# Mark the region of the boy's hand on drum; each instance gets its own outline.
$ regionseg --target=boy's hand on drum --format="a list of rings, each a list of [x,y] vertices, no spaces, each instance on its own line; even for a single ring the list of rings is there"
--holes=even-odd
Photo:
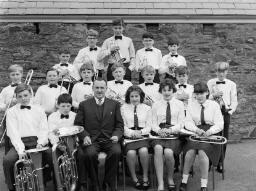
[[[19,156],[19,161],[21,159],[25,159],[26,155],[25,153],[20,153]]]
[[[204,134],[204,136],[208,137],[209,135],[210,137],[211,133],[208,129]]]
[[[85,146],[91,145],[92,144],[91,140],[89,136],[87,136],[85,137],[83,142]]]
[[[204,135],[205,133],[205,131],[199,128],[196,130],[196,134],[200,136]]]

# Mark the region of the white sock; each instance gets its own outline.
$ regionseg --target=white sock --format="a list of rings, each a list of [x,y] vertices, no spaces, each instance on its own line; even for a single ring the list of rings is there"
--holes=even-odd
[[[183,174],[182,177],[182,183],[183,183],[187,184],[189,175]]]
[[[202,179],[201,177],[201,187],[207,187],[208,179]]]

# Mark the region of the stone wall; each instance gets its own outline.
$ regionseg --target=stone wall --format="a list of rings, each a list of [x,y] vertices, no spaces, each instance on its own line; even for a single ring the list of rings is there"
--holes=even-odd
[[[148,29],[155,34],[155,47],[161,49],[164,56],[167,52],[167,45],[166,43],[168,35],[176,35],[180,38],[181,44],[180,52],[187,60],[190,71],[190,84],[200,80],[207,80],[215,76],[214,67],[214,63],[219,60],[229,60],[231,68],[228,77],[237,83],[239,105],[237,111],[232,117],[231,129],[230,130],[232,134],[244,137],[249,137],[256,124],[255,112],[256,110],[256,67],[255,63],[256,51],[256,33],[255,35],[256,24],[215,24],[215,32],[213,36],[203,35],[203,28],[201,24],[166,24],[158,27],[152,26]],[[69,47],[72,54],[71,60],[73,61],[79,49],[85,46],[85,32],[87,28],[87,24],[40,23],[37,29],[33,23],[1,23],[0,27],[0,75],[1,79],[0,83],[0,87],[4,87],[9,83],[8,77],[6,72],[9,65],[15,63],[23,65],[26,71],[31,68],[35,70],[35,75],[37,79],[32,81],[32,84],[36,90],[38,85],[45,82],[40,77],[44,77],[44,72],[48,66],[51,66],[58,62],[58,49],[62,47]],[[146,30],[145,24],[127,24],[125,34],[132,38],[136,49],[142,48],[141,37],[142,33]],[[88,27],[97,29],[100,32],[99,45],[101,45],[104,39],[112,35],[111,28],[107,25],[91,25]]]

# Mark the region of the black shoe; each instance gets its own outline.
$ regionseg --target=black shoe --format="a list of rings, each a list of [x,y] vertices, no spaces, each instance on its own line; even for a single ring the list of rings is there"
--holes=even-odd
[[[179,171],[179,167],[175,167],[174,172],[174,173],[178,173]]]
[[[140,181],[138,180],[135,182],[134,180],[134,188],[139,190],[142,189],[142,185]]]
[[[150,185],[149,181],[142,181],[142,188],[143,190],[147,190],[150,186]]]
[[[168,191],[176,191],[176,186],[174,185],[168,185]]]
[[[224,172],[223,168],[221,168],[223,167],[218,165],[216,169],[217,172],[222,173]]]
[[[182,183],[180,185],[179,191],[186,191],[187,185],[188,184]]]
[[[207,187],[201,187],[201,190],[199,191],[208,191]]]

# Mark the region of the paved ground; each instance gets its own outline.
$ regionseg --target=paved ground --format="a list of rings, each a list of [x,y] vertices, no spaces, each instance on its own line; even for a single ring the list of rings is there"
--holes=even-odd
[[[215,172],[215,180],[216,184],[215,191],[256,191],[256,140],[248,140],[238,144],[230,144],[228,147],[225,167],[226,169],[225,180],[221,180],[221,175]],[[198,191],[200,186],[199,182],[200,180],[198,167],[197,165],[194,167],[195,171],[195,176],[189,180],[189,185],[188,191]],[[0,191],[7,191],[4,181],[2,166],[0,164]],[[209,191],[212,191],[212,172],[209,175],[209,186],[208,184]],[[127,180],[128,187],[125,189],[131,191],[136,191],[131,186],[130,180]],[[3,148],[0,148],[0,163],[2,164]],[[175,176],[175,180],[178,182],[181,175],[178,172]],[[50,187],[53,187],[49,184],[47,191],[51,191]],[[156,190],[154,189],[150,189],[150,190]]]

